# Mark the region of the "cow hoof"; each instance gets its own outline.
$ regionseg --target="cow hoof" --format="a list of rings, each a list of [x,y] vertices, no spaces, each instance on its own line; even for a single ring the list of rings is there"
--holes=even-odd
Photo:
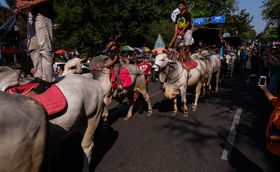
[[[148,111],[147,117],[148,116],[152,116],[152,111]]]
[[[103,126],[104,128],[109,127],[109,123],[107,119],[106,121],[103,121]]]
[[[128,116],[123,119],[126,121],[132,118],[131,116]]]
[[[188,113],[189,112],[185,112],[183,115],[184,118],[187,118],[189,116]]]
[[[172,112],[172,114],[171,114],[173,117],[177,115],[177,112]]]
[[[196,112],[197,110],[197,106],[193,106],[192,109],[193,112]]]

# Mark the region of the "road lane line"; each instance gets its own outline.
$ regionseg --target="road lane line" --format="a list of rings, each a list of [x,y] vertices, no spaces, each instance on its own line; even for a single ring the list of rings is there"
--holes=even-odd
[[[236,111],[230,130],[229,134],[227,138],[227,141],[222,154],[221,159],[224,160],[228,160],[230,159],[230,155],[233,147],[236,136],[236,134],[238,127],[242,111],[241,107],[240,109],[239,107]]]

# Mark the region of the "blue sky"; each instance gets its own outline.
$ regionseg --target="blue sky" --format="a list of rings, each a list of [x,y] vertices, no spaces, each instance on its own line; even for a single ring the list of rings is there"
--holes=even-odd
[[[239,4],[238,5],[240,9],[246,9],[247,12],[251,14],[254,18],[253,17],[252,25],[254,25],[254,27],[257,33],[259,33],[263,31],[266,25],[266,20],[265,22],[262,18],[261,12],[262,12],[261,6],[263,5],[263,0],[239,0]]]
[[[246,9],[247,12],[251,14],[254,18],[253,17],[252,25],[254,25],[254,27],[257,33],[259,33],[263,31],[265,27],[266,23],[262,18],[261,14],[262,8],[261,10],[262,2],[264,0],[239,0],[238,7],[239,5],[240,10],[242,9]],[[4,4],[4,0],[0,0],[0,4],[5,6],[7,4]]]
[[[0,0],[0,4],[3,6],[7,6],[7,5],[4,0]]]

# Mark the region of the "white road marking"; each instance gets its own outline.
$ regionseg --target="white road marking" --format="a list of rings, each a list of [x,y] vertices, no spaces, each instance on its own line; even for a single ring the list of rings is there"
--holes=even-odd
[[[222,154],[221,159],[224,160],[228,160],[230,159],[230,155],[232,150],[232,146],[233,147],[236,136],[236,134],[238,127],[242,111],[242,109],[240,108],[238,108],[234,116],[233,120],[228,137],[227,136],[227,141]]]

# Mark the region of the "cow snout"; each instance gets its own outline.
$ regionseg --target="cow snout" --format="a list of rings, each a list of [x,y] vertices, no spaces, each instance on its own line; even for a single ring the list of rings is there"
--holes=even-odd
[[[152,67],[153,71],[158,72],[159,71],[159,67],[158,66],[154,64]]]

